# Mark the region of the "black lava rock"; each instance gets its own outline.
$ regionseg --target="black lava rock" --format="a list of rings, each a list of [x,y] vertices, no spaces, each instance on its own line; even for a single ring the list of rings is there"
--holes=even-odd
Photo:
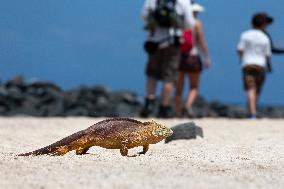
[[[101,85],[95,86],[83,86],[79,88],[65,91],[55,84],[51,82],[38,80],[31,82],[26,82],[22,76],[17,76],[6,82],[0,81],[0,116],[14,116],[23,115],[43,117],[56,116],[80,116],[103,117],[138,117],[143,106],[143,98],[138,96],[136,93],[126,90],[116,91],[112,91]],[[207,102],[204,98],[199,96],[197,99],[193,108],[197,118],[209,117],[246,118],[247,114],[245,107],[221,103],[217,101]],[[260,107],[260,117],[279,118],[284,118],[284,107]],[[153,118],[157,114],[160,103],[160,99],[158,97],[155,102]],[[171,111],[171,115],[174,116],[175,111]]]
[[[184,139],[185,140],[196,139],[198,135],[199,136],[203,138],[203,132],[202,128],[198,127],[194,122],[188,122],[190,123],[186,123],[178,125],[170,129],[174,130],[173,131],[173,134],[165,140],[165,143],[168,143],[175,140],[180,140]]]

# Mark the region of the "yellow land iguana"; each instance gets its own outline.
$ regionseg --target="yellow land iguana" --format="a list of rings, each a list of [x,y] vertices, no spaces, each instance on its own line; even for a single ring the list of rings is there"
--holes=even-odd
[[[119,149],[122,156],[128,156],[128,149],[140,146],[143,146],[143,152],[140,154],[145,154],[149,148],[149,144],[155,144],[172,135],[173,131],[166,127],[153,121],[147,122],[141,122],[133,119],[125,118],[112,118],[97,123],[90,127],[86,129],[73,134],[61,140],[43,148],[36,150],[32,152],[21,154],[18,156],[41,155],[47,154],[52,155],[63,155],[70,151],[75,150],[77,155],[81,155],[86,154],[90,147],[94,146],[98,146],[109,149]]]

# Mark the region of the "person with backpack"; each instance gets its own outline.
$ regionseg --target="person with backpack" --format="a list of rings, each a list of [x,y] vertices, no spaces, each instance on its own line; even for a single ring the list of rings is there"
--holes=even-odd
[[[271,55],[271,43],[268,37],[263,31],[265,31],[268,25],[266,16],[260,13],[258,13],[253,16],[252,21],[252,29],[249,30],[241,34],[240,40],[237,49],[237,51],[241,59],[242,65],[244,85],[244,88],[247,94],[248,107],[249,117],[252,119],[256,119],[257,115],[257,104],[265,78],[266,74],[266,66],[270,59]]]
[[[162,81],[162,89],[158,117],[162,118],[166,118],[170,117],[171,108],[170,105],[170,100],[174,85],[178,75],[178,66],[180,59],[180,46],[182,42],[183,31],[192,28],[194,24],[194,17],[193,19],[191,4],[189,0],[145,0],[142,10],[142,16],[145,22],[145,29],[148,34],[147,40],[144,45],[145,50],[148,55],[148,60],[146,68],[147,81],[146,82],[146,92],[145,103],[140,115],[143,117],[154,116],[154,108],[156,100],[156,89],[158,81]]]
[[[194,103],[198,95],[199,81],[200,76],[203,66],[205,69],[209,68],[210,60],[206,43],[205,38],[203,33],[203,29],[202,22],[197,18],[198,14],[204,11],[204,7],[197,3],[193,3],[192,6],[193,14],[195,18],[195,25],[192,31],[193,36],[194,46],[188,53],[182,53],[179,68],[179,76],[176,85],[175,103],[176,117],[182,117],[185,112],[186,116],[190,118],[195,117],[194,113],[193,108]],[[186,77],[188,77],[190,85],[189,88],[190,90],[186,100],[185,105],[183,105],[182,100],[182,95],[183,91],[184,83]],[[204,65],[202,65],[201,52],[204,56]]]

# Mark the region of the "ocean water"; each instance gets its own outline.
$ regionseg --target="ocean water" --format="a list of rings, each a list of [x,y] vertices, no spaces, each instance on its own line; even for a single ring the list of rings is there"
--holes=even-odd
[[[142,48],[146,35],[143,29],[143,23],[140,17],[140,11],[144,0],[125,0],[121,1],[113,0],[106,1],[100,0],[71,1],[65,0],[59,1],[51,0],[47,1],[29,0],[25,1],[17,0],[1,1],[0,12],[0,80],[7,80],[18,74],[24,75],[27,80],[37,78],[54,82],[65,89],[77,88],[81,85],[95,85],[102,84],[113,90],[130,90],[144,96],[145,80],[144,70],[147,57]],[[206,37],[213,66],[202,74],[200,92],[206,99],[245,104],[245,94],[243,90],[239,61],[235,51],[238,40],[241,32],[250,28],[250,16],[257,11],[266,11],[275,17],[276,21],[269,29],[277,45],[284,46],[284,32],[282,10],[284,3],[276,0],[266,1],[239,1],[235,0],[229,1],[221,0],[217,1],[202,0],[198,2],[204,5],[207,10],[199,17],[203,22]],[[284,56],[273,57],[274,72],[268,76],[266,81],[261,99],[262,104],[284,105],[284,86],[281,82],[284,78]],[[185,96],[188,89],[188,82],[185,88]]]

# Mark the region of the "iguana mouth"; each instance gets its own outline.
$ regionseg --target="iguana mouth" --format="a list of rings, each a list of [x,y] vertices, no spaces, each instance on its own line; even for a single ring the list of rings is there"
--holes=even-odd
[[[163,137],[165,138],[170,136],[174,133],[173,132],[170,128],[164,127],[158,127],[158,129],[153,131],[153,135],[157,137]]]

